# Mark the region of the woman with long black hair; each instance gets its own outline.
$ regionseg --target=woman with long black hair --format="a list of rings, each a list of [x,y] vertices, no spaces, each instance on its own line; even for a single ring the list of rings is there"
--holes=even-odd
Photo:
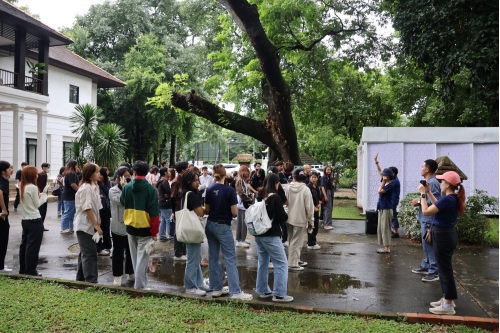
[[[63,181],[64,189],[63,193],[64,209],[61,220],[61,229],[60,234],[66,234],[73,233],[73,229],[74,227],[73,223],[76,210],[75,205],[75,195],[79,188],[79,178],[77,174],[80,170],[79,167],[78,162],[74,160],[70,160],[67,164],[64,171],[63,176],[64,177]]]
[[[323,206],[324,217],[323,218],[323,225],[325,230],[333,230],[332,221],[333,197],[335,182],[333,175],[332,166],[326,166],[323,171],[324,173],[321,178],[321,182],[320,184],[323,196],[324,203]]]
[[[102,256],[106,256],[110,255],[110,250],[112,246],[110,231],[111,207],[110,208],[109,192],[111,185],[109,180],[107,168],[102,167],[99,171],[99,179],[97,183],[99,187],[100,198],[102,205],[102,209],[99,210],[99,214],[101,221],[101,228],[103,232],[103,237],[101,241],[97,244],[98,255]]]
[[[432,238],[432,244],[435,254],[443,297],[438,301],[430,303],[431,307],[429,311],[434,314],[455,315],[455,305],[454,301],[458,297],[452,265],[452,256],[458,242],[458,237],[456,227],[458,214],[463,214],[465,210],[465,191],[459,175],[455,171],[450,171],[435,177],[441,182],[441,191],[444,195],[438,200],[433,196],[428,183],[425,187],[420,183],[418,189],[424,199],[426,194],[430,199],[433,204],[429,207],[426,200],[421,200],[421,205],[423,216],[435,216],[431,226]]]

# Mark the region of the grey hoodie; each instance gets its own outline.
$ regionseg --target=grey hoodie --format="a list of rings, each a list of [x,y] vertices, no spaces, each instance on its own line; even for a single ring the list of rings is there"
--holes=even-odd
[[[288,200],[288,218],[287,223],[298,227],[308,227],[308,224],[312,226],[314,225],[314,205],[311,192],[305,184],[292,181],[288,186],[283,186]]]
[[[119,187],[119,185],[116,185],[109,190],[109,194],[111,213],[111,232],[118,235],[123,236],[127,235],[126,227],[124,223],[124,212],[125,208],[120,202],[120,198],[122,191]]]

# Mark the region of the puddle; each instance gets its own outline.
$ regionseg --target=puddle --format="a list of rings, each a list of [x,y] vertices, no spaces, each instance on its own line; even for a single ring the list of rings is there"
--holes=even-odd
[[[358,289],[374,287],[373,283],[358,280],[348,275],[344,274],[326,273],[308,270],[297,272],[289,272],[288,277],[288,291],[315,293],[332,294],[346,294],[346,290],[351,289]],[[150,271],[149,276],[158,281],[174,286],[183,287],[185,266],[185,262],[175,262],[172,257],[156,257],[151,259],[148,266]],[[254,289],[256,285],[256,280],[257,272],[256,267],[241,267],[238,268],[240,283],[240,287],[244,289]],[[208,280],[209,274],[209,268],[201,266],[204,278]],[[270,274],[268,283],[272,287],[274,278],[274,274]],[[224,283],[226,286],[227,280],[225,277]]]

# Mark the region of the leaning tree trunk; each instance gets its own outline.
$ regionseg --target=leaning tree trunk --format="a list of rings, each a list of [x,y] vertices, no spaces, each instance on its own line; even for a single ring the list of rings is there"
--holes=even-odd
[[[177,139],[176,135],[172,135],[171,137],[170,148],[169,167],[174,168],[176,161],[176,145]]]
[[[290,90],[282,75],[278,59],[278,49],[269,40],[262,26],[256,6],[250,4],[245,0],[218,0],[225,7],[235,22],[248,36],[259,60],[261,70],[264,76],[262,99],[268,105],[268,112],[264,121],[255,120],[220,108],[216,105],[202,98],[191,93],[185,96],[178,92],[173,92],[171,99],[172,105],[185,111],[193,113],[210,121],[215,124],[240,133],[248,135],[267,145],[277,154],[277,158],[286,161],[290,161],[295,164],[301,164],[298,147],[296,131],[292,115],[290,103]]]

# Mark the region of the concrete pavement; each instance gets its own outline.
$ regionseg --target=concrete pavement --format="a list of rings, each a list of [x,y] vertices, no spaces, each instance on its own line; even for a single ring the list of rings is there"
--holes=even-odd
[[[411,273],[412,268],[418,266],[423,257],[421,246],[403,238],[394,240],[391,254],[378,254],[374,251],[378,248],[376,235],[364,235],[364,221],[351,221],[335,220],[333,231],[319,230],[318,239],[321,250],[309,250],[303,247],[301,259],[309,263],[305,270],[300,272],[289,272],[288,293],[296,298],[292,304],[332,309],[378,312],[399,312],[428,313],[429,302],[437,300],[441,297],[439,282],[423,283],[420,275]],[[498,277],[499,273],[498,248],[459,246],[454,255],[454,267],[459,296],[456,310],[458,315],[498,318],[499,304]],[[56,214],[56,203],[49,203],[47,217],[45,224],[49,231],[44,233],[38,269],[42,276],[75,280],[78,249],[76,235],[59,235],[60,221]],[[157,290],[184,293],[183,280],[185,264],[181,262],[173,262],[172,242],[158,243],[149,266],[150,287]],[[236,248],[238,269],[242,289],[257,296],[253,291],[256,281],[257,254],[254,239],[250,235],[251,245],[249,249]],[[18,271],[18,251],[21,238],[21,212],[13,212],[11,205],[10,226],[10,238],[5,265]],[[98,257],[99,283],[112,285],[111,261],[110,257]],[[206,241],[202,247],[203,257],[209,257]],[[134,286],[123,278],[123,286]],[[204,276],[208,277],[208,267],[203,267]],[[270,287],[274,277],[270,275]]]

